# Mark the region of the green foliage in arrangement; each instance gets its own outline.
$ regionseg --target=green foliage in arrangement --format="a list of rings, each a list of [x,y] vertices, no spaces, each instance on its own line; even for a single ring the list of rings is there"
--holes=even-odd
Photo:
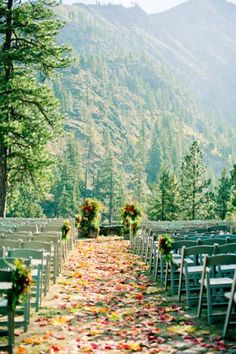
[[[10,306],[14,309],[15,309],[17,305],[26,300],[26,296],[30,289],[31,284],[32,282],[32,278],[30,270],[28,267],[27,268],[23,262],[23,261],[16,259],[14,264],[13,265],[9,264],[10,268],[14,269],[12,283],[13,281],[12,291],[12,295],[9,295],[9,306]]]
[[[78,215],[76,217],[76,222],[80,237],[89,237],[91,233],[95,232],[96,233],[98,234],[99,230],[100,222],[101,217],[100,214],[102,207],[101,203],[97,200],[95,199],[87,198],[80,207],[80,211]]]
[[[68,240],[70,238],[72,230],[71,222],[69,220],[65,220],[62,227],[62,240]]]
[[[167,235],[163,234],[165,235],[160,235],[158,239],[158,249],[161,254],[166,262],[171,262],[172,260],[172,253],[171,255],[173,240],[170,236],[166,234]]]
[[[140,224],[142,213],[141,209],[139,205],[135,203],[126,203],[126,205],[122,208],[121,209],[121,218],[123,229],[122,231],[124,235],[129,234],[136,235],[138,231]]]
[[[33,2],[29,1],[1,0],[0,5],[1,20],[0,25],[0,42],[1,46],[0,55],[0,216],[5,216],[7,197],[9,186],[16,186],[23,181],[32,180],[52,163],[48,151],[48,144],[59,132],[62,127],[62,118],[59,112],[59,103],[52,91],[50,81],[58,68],[63,68],[69,65],[69,49],[65,46],[56,45],[56,37],[63,26],[62,22],[55,18],[55,14],[51,7],[56,3],[40,0]]]

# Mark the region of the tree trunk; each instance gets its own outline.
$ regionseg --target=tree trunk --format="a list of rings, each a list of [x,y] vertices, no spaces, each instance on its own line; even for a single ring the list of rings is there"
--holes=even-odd
[[[113,172],[111,169],[110,176],[110,186],[109,201],[109,224],[112,225],[112,217],[113,201]]]
[[[0,144],[0,217],[5,217],[6,215],[6,203],[8,178],[7,169],[7,148],[2,144]]]
[[[165,193],[166,192],[162,191],[161,200],[161,221],[165,221]]]
[[[8,176],[8,167],[7,165],[8,149],[3,142],[3,136],[0,136],[0,193],[0,217],[6,217],[6,202],[7,198]],[[12,16],[13,0],[8,0],[7,6],[8,12],[6,16],[6,22],[5,39],[2,48],[3,51],[7,51],[11,49],[12,27]],[[12,61],[8,56],[4,63],[5,79],[5,85],[9,81],[12,71]],[[6,120],[8,121],[10,115],[7,115]]]

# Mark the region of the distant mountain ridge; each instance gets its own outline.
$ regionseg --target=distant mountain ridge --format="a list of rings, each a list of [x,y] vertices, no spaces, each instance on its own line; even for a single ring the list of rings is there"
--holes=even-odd
[[[233,4],[224,0],[191,0],[160,14],[148,15],[138,6],[131,8],[124,8],[121,6],[100,6],[92,5],[87,7],[98,12],[108,21],[118,25],[145,31],[161,42],[158,48],[162,49],[161,53],[152,54],[155,60],[164,55],[166,63],[181,80],[188,82],[186,75],[194,79],[194,83],[189,86],[197,91],[201,100],[205,106],[209,108],[209,103],[212,108],[214,113],[219,114],[222,108],[229,118],[228,122],[232,121],[236,124],[236,101],[234,92],[236,92],[236,72],[233,68],[236,61],[236,52],[235,48],[236,44],[236,6]],[[215,104],[220,102],[221,106],[214,109]],[[206,85],[207,80],[210,85]],[[205,85],[208,90],[204,90]],[[227,95],[223,95],[225,90]]]
[[[102,141],[106,129],[110,132],[115,154],[120,162],[126,161],[127,165],[124,169],[129,170],[128,164],[134,157],[140,140],[143,136],[146,141],[146,164],[150,160],[155,128],[159,154],[153,162],[158,165],[157,172],[162,162],[175,168],[189,143],[195,139],[200,140],[207,161],[217,173],[226,165],[235,161],[236,151],[235,127],[236,121],[236,33],[236,6],[223,0],[191,0],[161,14],[148,15],[139,7],[127,8],[111,5],[103,6],[78,4],[70,6],[61,5],[57,10],[58,15],[65,21],[66,25],[58,41],[71,45],[77,59],[72,67],[61,80],[57,88],[59,97],[63,99],[63,108],[68,114],[66,129],[73,130],[84,144],[89,134],[86,127],[86,121],[90,118],[96,132],[95,145],[97,164],[104,154]]]

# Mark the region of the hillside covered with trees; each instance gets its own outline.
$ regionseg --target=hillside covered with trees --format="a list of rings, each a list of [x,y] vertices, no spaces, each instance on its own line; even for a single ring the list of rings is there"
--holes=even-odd
[[[233,63],[236,57],[235,40],[231,34],[235,25],[236,7],[222,0],[211,0],[190,2],[162,14],[148,15],[137,6],[127,9],[117,6],[86,6],[82,5],[60,6],[55,9],[57,16],[66,23],[58,37],[58,43],[72,46],[72,65],[61,73],[52,86],[61,102],[61,112],[65,119],[65,136],[47,146],[56,160],[52,168],[47,168],[35,185],[28,181],[20,182],[12,189],[8,199],[8,215],[20,215],[23,209],[31,216],[70,216],[75,214],[81,199],[91,196],[100,199],[106,207],[104,214],[104,219],[115,218],[118,209],[127,198],[136,199],[150,216],[157,219],[169,219],[168,212],[160,211],[160,195],[163,184],[169,186],[169,197],[175,199],[170,206],[172,218],[226,217],[233,204],[233,166],[236,154],[234,105],[235,85]],[[213,208],[198,213],[197,209],[186,214],[184,204],[186,189],[185,181],[189,168],[185,160],[192,148],[197,146],[203,154],[198,165],[203,185],[198,187],[201,193],[200,199],[195,201],[196,205],[209,205],[209,199],[214,204]],[[226,213],[220,214],[219,188],[224,179],[229,182]],[[173,23],[179,24],[176,31]],[[194,13],[195,21],[191,20]]]

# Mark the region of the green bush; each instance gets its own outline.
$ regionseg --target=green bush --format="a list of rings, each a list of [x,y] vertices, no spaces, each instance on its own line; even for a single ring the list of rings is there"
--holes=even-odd
[[[100,221],[101,203],[95,199],[89,199],[91,198],[84,200],[84,202],[80,207],[80,211],[78,215],[76,217],[76,224],[79,231],[80,236],[84,237],[88,237],[90,232],[91,231],[95,232],[99,232]]]
[[[126,203],[126,204],[121,210],[122,228],[122,232],[123,234],[127,234],[131,233],[132,235],[136,235],[138,231],[140,224],[140,219],[142,215],[142,213],[141,209],[137,204],[133,203]]]

